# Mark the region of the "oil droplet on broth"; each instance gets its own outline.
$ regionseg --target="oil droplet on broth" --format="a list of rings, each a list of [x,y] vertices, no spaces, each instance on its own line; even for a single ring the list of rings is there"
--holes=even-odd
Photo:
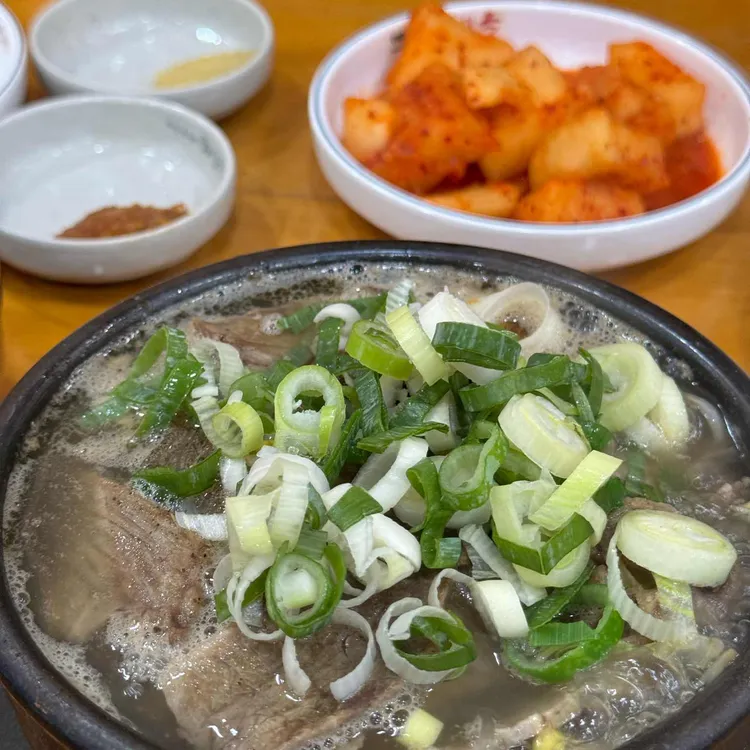
[[[234,51],[202,56],[178,63],[162,70],[155,76],[153,86],[158,89],[167,89],[199,84],[230,74],[243,66],[255,55],[254,51]]]

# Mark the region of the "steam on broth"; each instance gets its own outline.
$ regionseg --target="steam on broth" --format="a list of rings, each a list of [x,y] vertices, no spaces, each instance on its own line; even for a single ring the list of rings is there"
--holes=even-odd
[[[552,289],[444,269],[372,265],[333,268],[312,280],[289,273],[254,278],[177,307],[81,367],[30,430],[10,480],[4,522],[6,566],[16,607],[41,651],[80,692],[164,748],[349,748],[614,748],[676,711],[725,668],[746,644],[750,482],[718,408],[693,380],[689,368],[606,314]],[[659,551],[686,564],[676,575],[659,566]]]

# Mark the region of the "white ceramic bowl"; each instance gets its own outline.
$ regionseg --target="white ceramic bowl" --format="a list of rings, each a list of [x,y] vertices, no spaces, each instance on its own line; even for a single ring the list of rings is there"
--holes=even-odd
[[[365,29],[334,50],[319,67],[311,85],[308,106],[314,145],[320,166],[334,190],[354,210],[376,226],[398,238],[450,242],[508,250],[586,270],[604,269],[634,263],[677,249],[706,234],[730,213],[740,200],[750,178],[750,89],[739,71],[713,49],[670,27],[627,12],[593,5],[544,0],[505,0],[497,2],[448,3],[444,8],[454,16],[479,23],[494,15],[499,24],[497,33],[517,47],[534,43],[560,67],[604,64],[609,43],[639,40],[649,42],[708,86],[705,110],[707,129],[720,151],[726,173],[718,183],[700,194],[679,204],[632,218],[582,224],[547,224],[490,219],[437,207],[381,180],[352,157],[338,140],[342,122],[342,104],[347,96],[367,96],[376,93],[395,58],[393,38],[404,29],[407,18],[404,13]]]
[[[27,88],[27,59],[25,39],[20,25],[14,15],[0,2],[0,117],[17,108],[25,99]]]
[[[236,172],[235,156],[227,138],[217,126],[203,116],[171,102],[142,98],[84,96],[53,99],[26,107],[0,122],[0,258],[13,266],[50,279],[87,283],[113,282],[140,277],[172,265],[189,256],[224,226],[233,206]],[[59,239],[55,236],[97,209],[112,205],[125,206],[135,203],[165,207],[184,202],[190,214],[158,229],[106,239]]]
[[[46,88],[53,94],[88,93],[159,96],[173,100],[217,119],[234,112],[256,93],[268,80],[273,65],[274,31],[270,18],[262,7],[249,0],[61,0],[48,6],[34,20],[29,35],[31,54]],[[162,70],[191,59],[231,51],[252,51],[254,55],[249,62],[236,71],[202,84],[162,90],[153,87],[154,77]]]

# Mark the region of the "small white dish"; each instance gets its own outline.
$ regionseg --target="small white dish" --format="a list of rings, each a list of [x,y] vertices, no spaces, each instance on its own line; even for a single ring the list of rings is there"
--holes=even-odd
[[[27,92],[27,55],[25,38],[21,27],[16,18],[4,4],[0,3],[0,117],[19,107],[24,100]]]
[[[87,93],[152,96],[170,99],[217,119],[227,116],[243,105],[267,82],[273,65],[274,31],[270,18],[263,8],[250,0],[79,0],[61,0],[46,7],[34,20],[29,35],[31,54],[44,84],[51,94]],[[160,90],[154,86],[155,76],[174,65],[205,56],[238,51],[252,52],[252,58],[238,69],[200,84]]]
[[[106,283],[141,277],[184,260],[219,231],[230,215],[234,200],[236,172],[235,155],[225,134],[212,121],[175,103],[143,98],[80,96],[48,100],[26,107],[0,122],[0,259],[18,268],[49,279],[83,283]],[[61,239],[56,236],[91,213],[107,206],[127,206],[135,203],[163,208],[184,202],[189,215],[156,229],[105,239]]]
[[[446,11],[483,29],[492,20],[498,34],[517,47],[534,43],[560,67],[604,64],[609,43],[637,40],[647,41],[707,85],[704,113],[708,132],[721,154],[725,175],[719,182],[691,199],[632,218],[577,224],[547,224],[487,218],[437,207],[382,180],[359,163],[341,144],[342,106],[347,96],[369,96],[377,93],[397,54],[393,40],[403,31],[408,17],[403,13],[362,30],[328,55],[316,72],[309,92],[308,111],[316,155],[323,173],[340,198],[371,223],[398,238],[459,243],[511,251],[590,271],[636,263],[677,249],[701,237],[726,218],[740,200],[750,179],[750,88],[739,70],[712,48],[669,26],[628,12],[600,6],[555,0],[496,0],[492,2],[457,2],[445,4]]]

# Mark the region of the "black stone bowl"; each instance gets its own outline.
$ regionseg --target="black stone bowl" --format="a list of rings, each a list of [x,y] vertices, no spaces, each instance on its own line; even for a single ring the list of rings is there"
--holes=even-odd
[[[676,318],[635,295],[600,280],[557,265],[509,253],[460,246],[394,241],[370,241],[309,245],[236,258],[179,277],[130,298],[79,329],[49,353],[25,376],[0,407],[0,498],[4,498],[8,477],[17,451],[30,424],[78,366],[119,337],[142,326],[150,316],[220,286],[244,279],[250,274],[304,268],[312,275],[327,267],[368,261],[450,266],[492,275],[508,275],[562,289],[588,302],[641,331],[671,355],[691,365],[696,385],[711,393],[729,419],[732,435],[746,464],[750,464],[747,448],[750,443],[750,379],[735,363],[700,334]],[[0,590],[0,676],[10,689],[63,743],[88,750],[157,750],[136,733],[119,724],[79,694],[47,662],[30,638],[12,607],[5,575]],[[733,729],[750,711],[750,650],[746,650],[722,676],[700,693],[679,712],[627,744],[627,748],[690,750],[709,747]],[[731,733],[740,740],[736,747],[746,747],[750,728]]]

